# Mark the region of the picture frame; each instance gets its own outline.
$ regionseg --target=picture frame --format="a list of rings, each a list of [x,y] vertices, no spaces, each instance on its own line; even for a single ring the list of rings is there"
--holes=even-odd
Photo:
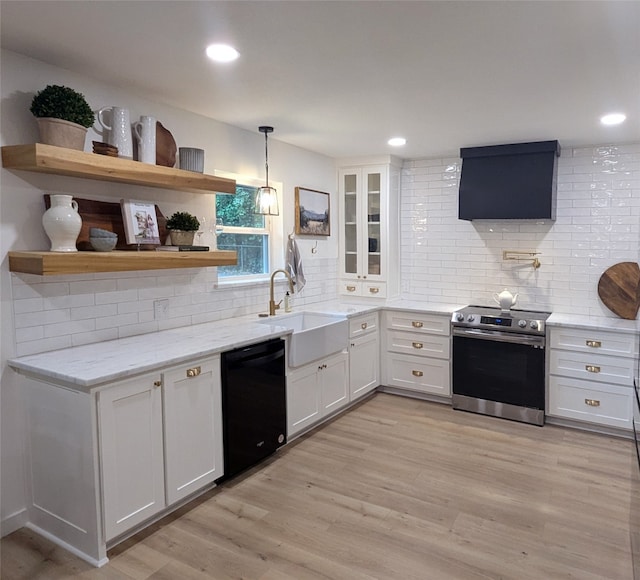
[[[123,199],[121,201],[122,216],[127,244],[153,244],[157,245],[161,244],[157,216],[155,209],[155,204],[148,202]]]
[[[321,236],[330,236],[330,194],[325,192],[302,187],[295,187],[295,233],[298,235]]]

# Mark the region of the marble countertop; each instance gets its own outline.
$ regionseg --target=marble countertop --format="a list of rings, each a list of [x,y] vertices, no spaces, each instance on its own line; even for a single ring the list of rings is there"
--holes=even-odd
[[[286,336],[292,332],[283,317],[282,325],[278,325],[278,316],[272,317],[270,325],[260,321],[257,314],[242,317],[179,328],[16,358],[8,361],[12,368],[26,375],[84,392],[109,383],[146,372],[158,371],[164,368],[262,341]],[[380,302],[329,301],[306,306],[300,310],[351,317],[383,310],[401,310],[450,316],[456,310],[465,304],[430,303],[412,300],[399,299]],[[552,314],[547,322],[548,326],[587,328],[632,333],[640,333],[640,322],[613,318]]]
[[[630,320],[619,318],[600,317],[569,314],[559,314],[553,313],[546,321],[547,326],[554,327],[564,327],[581,328],[591,330],[605,330],[631,334],[636,334],[640,333],[640,320]]]

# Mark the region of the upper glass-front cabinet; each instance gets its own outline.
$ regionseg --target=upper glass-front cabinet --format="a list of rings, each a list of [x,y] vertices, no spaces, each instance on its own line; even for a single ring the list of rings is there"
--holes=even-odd
[[[354,169],[345,171],[341,176],[343,228],[344,241],[342,250],[343,272],[356,278],[364,280],[370,276],[378,277],[382,275],[381,255],[383,242],[381,234],[381,171],[375,170]]]
[[[341,270],[339,283],[341,294],[384,298],[397,295],[398,289],[398,275],[390,276],[390,272],[398,270],[399,258],[398,229],[397,220],[398,216],[399,166],[373,164],[354,167],[342,168],[339,173],[340,207],[340,252]]]

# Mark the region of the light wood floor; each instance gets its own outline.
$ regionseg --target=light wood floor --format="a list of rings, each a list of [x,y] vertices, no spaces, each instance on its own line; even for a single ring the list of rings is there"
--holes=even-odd
[[[541,428],[452,410],[447,406],[379,393],[362,405],[283,450],[262,466],[221,486],[109,552],[110,563],[98,570],[24,529],[2,539],[1,580],[69,578],[135,580],[245,579],[276,580],[546,579],[627,580],[632,578],[628,526],[633,445],[630,441],[547,425]]]

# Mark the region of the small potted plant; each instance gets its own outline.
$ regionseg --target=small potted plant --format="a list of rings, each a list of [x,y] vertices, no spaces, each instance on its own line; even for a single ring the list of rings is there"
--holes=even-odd
[[[32,101],[30,110],[37,120],[40,133],[40,142],[47,144],[79,150],[84,150],[87,129],[94,124],[94,114],[83,95],[71,88],[57,85],[47,85],[46,88],[36,93]]]
[[[199,220],[194,216],[186,212],[176,212],[166,221],[166,226],[169,231],[172,245],[192,245],[194,240],[195,232],[199,229],[200,225]]]

